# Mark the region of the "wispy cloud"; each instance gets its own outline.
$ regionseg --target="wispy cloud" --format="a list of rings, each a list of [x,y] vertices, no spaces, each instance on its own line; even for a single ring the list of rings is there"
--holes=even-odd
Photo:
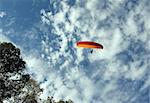
[[[140,85],[140,83],[144,81],[146,82],[141,90],[143,90],[149,86],[150,82],[149,78],[145,76],[149,74],[150,47],[150,34],[149,7],[148,0],[141,1],[115,0],[107,0],[109,1],[101,0],[76,0],[75,4],[71,6],[66,0],[58,1],[51,0],[50,3],[56,9],[51,11],[41,10],[41,18],[42,22],[40,30],[43,31],[43,36],[41,42],[41,55],[35,53],[37,49],[36,50],[32,50],[26,54],[26,52],[24,58],[27,62],[28,72],[33,73],[34,78],[40,82],[42,87],[44,88],[44,93],[40,96],[43,98],[52,95],[57,99],[63,98],[66,99],[71,99],[77,103],[112,103],[135,102],[139,97],[136,91],[140,89],[140,87],[136,89],[136,85]],[[77,49],[75,43],[80,40],[89,40],[98,42],[105,46],[103,50],[94,50],[94,54],[90,54],[87,49]],[[43,27],[44,26],[48,25],[51,30]],[[4,36],[0,36],[4,38]]]
[[[2,17],[6,16],[6,13],[2,11],[0,11],[0,18],[4,18]]]
[[[0,30],[0,42],[10,42],[9,38],[7,37],[3,34],[3,30],[1,28]]]

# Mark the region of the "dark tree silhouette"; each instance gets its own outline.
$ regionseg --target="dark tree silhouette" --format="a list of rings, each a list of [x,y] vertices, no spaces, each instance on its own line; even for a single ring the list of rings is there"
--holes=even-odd
[[[22,88],[23,88],[26,81],[21,81],[23,80],[27,77],[21,72],[25,69],[25,63],[20,56],[20,50],[10,43],[5,43],[5,42],[0,44],[0,101],[1,101],[5,99],[11,98],[12,96],[16,96],[20,94],[21,87]],[[13,76],[16,79],[12,79]],[[28,77],[27,79],[29,79]]]
[[[32,100],[31,99],[35,99],[35,98],[37,94],[35,94],[35,93],[39,93],[41,89],[40,90],[39,85],[37,85],[36,81],[35,81],[32,79],[31,79],[29,74],[24,74],[25,67],[25,63],[20,56],[20,49],[16,48],[12,43],[8,43],[4,42],[5,43],[0,43],[0,102],[2,103],[4,99],[5,100],[10,101],[11,103],[14,102],[14,103],[19,102],[24,102],[28,101],[28,103],[30,103],[29,100],[29,98],[33,92],[34,92],[34,96],[35,97],[30,98],[30,100],[30,101],[34,101]],[[38,92],[33,91],[35,89],[35,87]],[[13,100],[11,101],[10,98],[13,98]],[[31,90],[29,94],[29,89]],[[37,86],[35,86],[36,84]],[[31,89],[32,87],[32,90]],[[26,90],[23,90],[24,89]]]
[[[15,47],[12,43],[2,42],[4,43],[0,43],[0,103],[3,103],[4,99],[5,100],[11,103],[48,103],[73,103],[73,102],[69,100],[70,101],[63,101],[61,100],[57,102],[54,101],[53,98],[49,98],[46,100],[41,100],[39,97],[40,93],[42,93],[43,89],[41,89],[38,83],[33,79],[31,79],[30,75],[24,73],[25,67],[25,61],[21,58],[20,49]]]
[[[74,102],[70,100],[66,101],[60,100],[56,102],[53,98],[52,96],[50,97],[46,98],[48,99],[43,103],[72,103]]]

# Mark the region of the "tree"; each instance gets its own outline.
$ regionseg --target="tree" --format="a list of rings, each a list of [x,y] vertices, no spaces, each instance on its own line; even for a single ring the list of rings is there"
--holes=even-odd
[[[12,98],[10,97],[14,97],[20,94],[21,87],[22,88],[23,88],[26,81],[22,81],[26,78],[25,77],[22,73],[22,71],[23,71],[25,67],[25,63],[22,59],[21,57],[20,59],[20,50],[14,46],[10,43],[1,43],[0,46],[0,100],[2,103],[2,100]],[[30,78],[25,79],[27,80]],[[12,78],[14,77],[15,79]]]
[[[0,43],[0,103],[3,103],[4,99],[5,100],[11,103],[37,103],[41,100],[40,99],[39,96],[41,92],[42,94],[43,89],[41,89],[39,84],[35,80],[31,78],[29,74],[25,74],[24,71],[26,69],[25,65],[25,61],[21,58],[20,49],[15,47],[12,43],[2,42],[4,43]],[[56,102],[52,99],[54,98],[49,98],[51,99],[44,100],[48,103],[72,103],[74,102],[62,101]],[[43,103],[46,103],[44,101]],[[39,102],[40,103],[42,103],[42,102]]]
[[[74,102],[70,100],[66,101],[60,100],[57,102],[54,100],[52,96],[50,97],[48,97],[46,101],[43,103],[72,103]]]
[[[29,101],[29,97],[31,102],[32,100],[30,99],[35,99],[36,96],[41,90],[37,84],[35,80],[31,79],[29,74],[24,74],[25,67],[25,63],[20,56],[20,49],[15,47],[12,43],[8,43],[4,42],[5,43],[0,43],[0,102],[2,103],[4,99],[5,100],[12,102],[10,103],[15,102],[13,103],[19,102],[30,103]],[[30,96],[33,95],[35,96]],[[33,100],[35,101],[37,100]]]

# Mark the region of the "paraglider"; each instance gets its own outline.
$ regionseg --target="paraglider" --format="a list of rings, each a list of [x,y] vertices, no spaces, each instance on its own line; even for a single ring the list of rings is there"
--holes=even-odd
[[[91,54],[93,51],[93,49],[103,49],[103,46],[100,44],[95,42],[89,41],[80,41],[78,42],[77,43],[77,47],[88,48],[92,49]]]

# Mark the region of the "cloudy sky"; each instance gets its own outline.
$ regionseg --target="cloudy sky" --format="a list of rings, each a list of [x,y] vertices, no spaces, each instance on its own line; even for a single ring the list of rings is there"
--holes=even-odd
[[[31,74],[33,78],[37,80],[40,84],[41,88],[45,88],[41,98],[47,98],[47,96],[54,96],[55,99],[63,99],[67,100],[70,99],[78,103],[150,103],[149,97],[150,97],[150,45],[150,0],[60,0],[19,0],[0,0],[0,41],[7,41],[13,43],[22,50],[22,57],[27,63],[27,72]],[[104,46],[104,50],[94,50],[92,54],[91,54],[89,49],[76,48],[76,42],[82,40],[99,42]]]

